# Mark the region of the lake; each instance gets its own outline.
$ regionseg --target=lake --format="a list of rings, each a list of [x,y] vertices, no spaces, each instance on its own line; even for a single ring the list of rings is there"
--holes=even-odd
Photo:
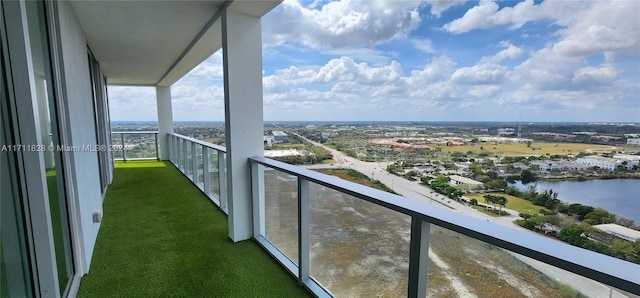
[[[551,189],[558,193],[558,199],[568,203],[578,203],[602,208],[610,212],[622,217],[634,220],[636,224],[640,224],[640,179],[607,179],[603,180],[571,181],[537,181],[537,189],[539,192],[546,189]],[[515,184],[509,184],[521,190],[525,190],[528,186],[517,181]]]

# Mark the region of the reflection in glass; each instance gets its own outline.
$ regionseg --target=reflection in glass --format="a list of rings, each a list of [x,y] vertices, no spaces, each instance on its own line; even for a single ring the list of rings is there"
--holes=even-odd
[[[215,198],[220,199],[219,173],[218,162],[218,151],[211,149],[207,150],[209,165],[208,163],[209,179],[210,179],[209,195]]]
[[[588,297],[584,295],[599,297],[628,297],[620,291],[590,279],[523,256],[487,243],[432,224],[431,230],[429,255],[430,259],[427,289],[429,297],[467,297],[472,294],[478,297]]]
[[[59,147],[60,143],[57,119],[56,102],[49,57],[47,26],[45,22],[44,3],[37,1],[27,1],[26,5],[33,66],[33,80],[35,84],[35,94],[41,134],[41,145]],[[73,273],[73,269],[66,200],[66,192],[64,188],[64,178],[61,153],[57,150],[50,150],[43,153],[50,211],[59,284],[62,296]]]
[[[411,217],[314,183],[310,183],[310,275],[338,297],[405,297],[408,290],[409,246]]]
[[[24,211],[21,204],[17,178],[14,173],[16,173],[16,155],[10,151],[0,151],[0,297],[30,297],[31,285],[28,251],[26,240],[26,233],[24,225]],[[14,144],[10,128],[6,87],[3,72],[0,72],[0,148]],[[0,69],[4,69],[4,59],[1,60]]]
[[[265,168],[264,174],[265,204],[265,237],[290,259],[296,264],[298,263],[298,207],[297,177],[266,167]]]

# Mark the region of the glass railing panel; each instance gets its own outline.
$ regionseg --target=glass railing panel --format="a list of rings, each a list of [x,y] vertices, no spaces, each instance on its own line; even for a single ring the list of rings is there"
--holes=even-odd
[[[123,144],[123,139],[124,135],[119,133],[111,133],[111,144],[113,148],[111,151],[115,160],[122,160],[124,156],[122,149],[121,151]]]
[[[407,295],[408,287],[409,252],[411,218],[406,215],[311,182],[309,188],[310,204],[310,275],[337,297],[403,297]]]
[[[186,162],[184,166],[185,172],[184,170],[185,174],[189,177],[192,177],[193,173],[192,172],[192,149],[191,142],[185,141],[186,143],[185,153],[186,157]]]
[[[297,177],[266,167],[265,166],[264,174],[265,206],[265,237],[294,263],[298,265],[298,202]]]
[[[126,133],[124,139],[125,141],[124,148],[126,151],[126,159],[153,159],[157,157],[156,146],[156,139],[154,133]]]
[[[215,198],[220,199],[220,186],[218,160],[218,151],[213,149],[208,149],[209,170],[209,174],[210,184],[208,195]]]
[[[636,297],[590,279],[495,246],[490,244],[432,224],[431,228],[427,290],[427,297]]]
[[[196,161],[196,172],[194,175],[194,180],[198,186],[202,189],[204,189],[204,172],[203,174],[204,168],[202,152],[202,145],[200,145],[196,144],[196,151],[195,155]]]
[[[227,172],[226,165],[224,162],[220,163],[219,161],[219,179],[220,183],[219,184],[220,204],[223,209],[227,208],[228,204],[228,200],[226,195],[226,191],[227,185],[226,186],[227,176]],[[225,152],[219,152],[218,154],[218,158],[223,160],[221,161],[226,161],[227,156]]]

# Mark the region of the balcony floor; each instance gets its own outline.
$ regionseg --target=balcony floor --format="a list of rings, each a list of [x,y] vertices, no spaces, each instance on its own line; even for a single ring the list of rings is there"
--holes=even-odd
[[[228,236],[227,217],[169,162],[135,161],[116,164],[113,183],[109,187],[104,203],[104,217],[98,236],[89,274],[83,277],[79,293],[79,297],[157,297],[166,296],[199,297],[209,296],[224,297],[309,297],[309,293],[273,259],[253,241],[232,242]]]

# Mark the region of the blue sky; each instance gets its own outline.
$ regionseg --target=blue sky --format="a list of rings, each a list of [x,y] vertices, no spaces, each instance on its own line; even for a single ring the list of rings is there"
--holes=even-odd
[[[596,122],[640,122],[640,0],[606,1],[453,1],[443,0],[421,1],[290,1],[286,0],[263,18],[263,71],[264,119],[277,121],[298,120],[381,120],[446,121],[573,121]],[[174,120],[224,120],[222,77],[222,55],[219,51],[172,86]],[[112,120],[155,120],[154,88],[109,87]]]

